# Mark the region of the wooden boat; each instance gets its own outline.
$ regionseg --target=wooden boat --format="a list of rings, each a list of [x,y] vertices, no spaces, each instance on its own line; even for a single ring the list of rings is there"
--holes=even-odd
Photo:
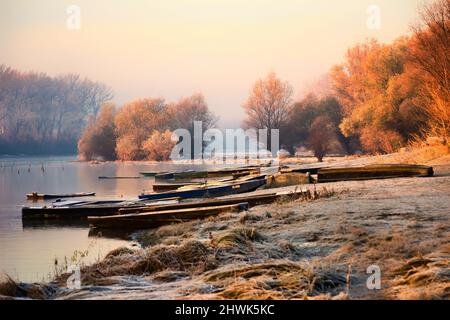
[[[187,182],[185,183],[156,183],[152,185],[154,193],[155,192],[163,192],[176,190],[182,187],[187,186],[200,186],[204,184],[201,182]]]
[[[28,199],[38,200],[39,199],[48,199],[67,198],[84,197],[91,196],[95,196],[95,192],[82,192],[78,193],[62,194],[49,194],[33,192],[26,195]]]
[[[174,179],[174,172],[166,172],[162,173],[157,173],[155,176],[154,174],[155,179],[164,180]]]
[[[97,178],[102,179],[112,179],[110,180],[119,179],[140,179],[140,177],[138,176],[100,176]]]
[[[159,174],[163,174],[168,172],[162,171],[163,172],[153,171],[144,171],[139,173],[141,174],[141,175],[145,177],[154,177]]]
[[[382,179],[404,177],[429,177],[434,175],[433,168],[428,166],[396,164],[382,164],[376,165],[369,165],[357,167],[339,167],[322,169],[318,170],[318,176],[317,178],[319,183],[342,181],[361,180]]]
[[[266,183],[266,179],[259,179],[237,183],[233,183],[216,186],[208,187],[202,187],[194,188],[187,190],[178,190],[159,193],[142,194],[138,197],[141,199],[152,200],[159,200],[161,199],[177,197],[181,199],[195,198],[210,197],[216,197],[241,193],[250,192],[255,190],[262,186]]]
[[[103,201],[63,201],[55,202],[50,205],[36,206],[26,206],[22,207],[22,219],[84,219],[88,216],[98,215],[99,216],[106,216],[118,213],[120,209],[126,208],[131,209],[144,208],[148,203],[138,200],[134,201],[112,200],[107,200]],[[166,199],[166,201],[153,203],[156,205],[166,204],[178,202],[177,200],[171,199]]]
[[[279,171],[282,173],[302,173],[307,174],[305,173],[313,174],[317,174],[320,169],[330,168],[329,167],[331,166],[329,164],[315,163],[314,164],[304,165],[297,167],[283,168]]]
[[[269,176],[266,187],[269,188],[277,188],[291,186],[306,184],[311,183],[311,177],[309,173],[291,172],[287,172],[285,173],[277,173],[273,175]]]
[[[177,179],[186,179],[209,178],[229,176],[256,173],[260,173],[260,167],[246,167],[244,168],[229,168],[216,170],[206,171],[202,171],[188,170],[180,172],[175,172],[163,173],[155,175],[155,178],[160,180]]]
[[[177,190],[183,190],[196,188],[203,187],[207,187],[223,185],[227,183],[235,183],[253,180],[264,179],[268,175],[258,174],[247,174],[245,175],[240,175],[236,177],[234,176],[231,178],[226,178],[218,180],[211,180],[197,181],[174,183],[176,182],[164,183],[159,183],[157,182],[152,185],[154,192],[163,192]]]
[[[248,203],[249,207],[266,204],[273,203],[282,199],[294,200],[298,199],[306,193],[303,191],[296,191],[290,192],[267,193],[255,195],[237,196],[209,199],[198,201],[191,201],[181,202],[176,204],[150,205],[140,208],[123,208],[119,210],[119,214],[140,213],[146,212],[161,211],[174,210],[192,208],[200,208],[214,206],[228,205],[237,204],[245,202]]]
[[[226,212],[239,212],[248,208],[248,203],[240,203],[237,204],[217,206],[213,206],[198,208],[190,208],[152,212],[136,214],[124,214],[102,217],[88,217],[88,221],[90,225],[96,228],[118,228],[122,230],[125,229],[142,229],[156,227],[167,224],[205,218],[211,216]]]

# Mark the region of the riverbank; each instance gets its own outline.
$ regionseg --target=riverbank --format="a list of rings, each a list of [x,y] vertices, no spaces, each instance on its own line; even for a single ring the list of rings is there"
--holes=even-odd
[[[103,261],[81,269],[81,290],[66,290],[67,275],[60,277],[50,285],[18,286],[12,282],[0,289],[0,293],[38,298],[75,299],[315,299],[448,299],[450,295],[450,276],[448,267],[450,262],[450,219],[448,212],[450,201],[450,156],[440,151],[433,153],[431,149],[417,152],[365,158],[364,163],[383,162],[406,162],[419,160],[427,155],[428,160],[419,163],[434,165],[436,177],[343,182],[318,185],[316,190],[321,195],[314,198],[252,208],[248,212],[237,214],[225,214],[205,220],[166,226],[133,235],[143,247],[135,250],[125,248],[112,251]],[[369,266],[379,266],[381,273],[381,290],[369,290],[366,284],[369,275],[366,271]],[[313,186],[298,186],[309,190],[314,194]]]

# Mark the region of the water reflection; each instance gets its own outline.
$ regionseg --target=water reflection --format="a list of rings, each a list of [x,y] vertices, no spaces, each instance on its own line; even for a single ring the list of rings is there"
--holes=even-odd
[[[54,259],[62,260],[66,257],[70,257],[76,250],[82,251],[89,250],[89,255],[84,262],[89,263],[98,259],[109,251],[120,246],[130,246],[129,234],[120,234],[102,231],[101,237],[90,230],[87,221],[22,221],[21,214],[21,205],[41,205],[46,203],[27,201],[25,195],[32,192],[55,193],[96,192],[96,198],[79,198],[84,200],[95,199],[136,199],[141,192],[152,190],[153,178],[108,180],[99,180],[98,176],[136,176],[141,171],[164,171],[207,168],[207,166],[137,163],[126,163],[114,162],[95,164],[74,161],[76,157],[0,157],[0,272],[3,271],[23,281],[36,281],[41,280],[53,272]]]
[[[46,220],[36,219],[22,219],[22,225],[24,230],[29,229],[40,229],[63,228],[82,228],[84,229],[89,228],[89,224],[87,220],[68,220],[50,219]]]

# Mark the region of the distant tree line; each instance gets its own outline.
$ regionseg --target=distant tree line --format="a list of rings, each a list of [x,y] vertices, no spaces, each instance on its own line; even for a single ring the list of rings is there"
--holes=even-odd
[[[78,150],[80,158],[86,160],[98,159],[107,160],[168,160],[175,142],[171,140],[173,130],[180,128],[187,129],[194,138],[194,121],[201,121],[203,125],[203,130],[209,129],[216,123],[217,119],[210,111],[202,94],[195,94],[172,103],[167,103],[161,98],[148,98],[135,100],[127,103],[119,109],[111,104],[107,104],[102,107],[97,117],[92,117],[84,131],[78,144]]]
[[[331,84],[329,92],[315,96],[313,92],[301,101],[292,102],[292,87],[271,73],[265,78],[257,81],[243,107],[247,115],[244,125],[255,128],[280,129],[280,144],[293,153],[298,146],[309,147],[320,161],[326,153],[340,151],[350,153],[360,150],[369,153],[387,153],[396,151],[413,139],[424,139],[429,136],[438,136],[448,145],[450,129],[450,0],[439,0],[434,3],[424,7],[421,12],[421,21],[414,26],[410,37],[402,37],[390,44],[381,44],[374,40],[359,44],[349,49],[344,63],[333,67],[327,75]]]
[[[1,64],[0,69],[0,154],[15,154],[20,153],[24,154],[45,153],[76,153],[76,146],[82,130],[85,126],[90,115],[96,115],[101,105],[112,99],[112,91],[103,84],[84,79],[77,75],[69,74],[56,77],[51,77],[43,73],[21,72]]]

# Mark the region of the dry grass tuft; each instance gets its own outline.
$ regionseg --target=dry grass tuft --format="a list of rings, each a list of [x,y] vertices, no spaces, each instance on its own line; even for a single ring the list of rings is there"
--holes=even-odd
[[[159,228],[141,232],[138,236],[139,241],[142,246],[145,247],[153,246],[161,243],[166,240],[174,242],[173,238],[181,239],[185,239],[189,238],[192,233],[195,229],[196,221],[186,222],[167,225],[160,227]]]
[[[167,248],[163,247],[157,248],[150,253],[157,258],[164,267],[177,270],[188,270],[197,272],[201,272],[215,268],[216,266],[215,260],[209,249],[201,242],[193,240],[191,240],[178,247]]]
[[[260,241],[265,238],[257,231],[253,228],[248,228],[244,227],[242,228],[236,228],[231,230],[220,236],[217,240],[213,239],[213,244],[219,248],[223,248],[238,247],[247,246],[248,242],[255,241]]]
[[[9,275],[3,274],[0,280],[0,296],[12,297],[16,297],[19,291],[19,287],[18,285]]]
[[[193,274],[213,269],[217,266],[212,250],[208,249],[202,242],[191,240],[184,243],[178,246],[166,246],[162,245],[144,250],[138,251],[128,254],[108,254],[106,258],[100,262],[90,266],[82,268],[81,273],[82,277],[81,281],[83,285],[104,283],[105,278],[109,277],[127,275],[145,275],[151,274],[165,270],[172,270],[189,272]],[[68,275],[63,275],[59,280],[61,281],[66,279]]]
[[[447,257],[434,257],[430,258],[419,256],[407,261],[400,267],[395,270],[396,277],[392,282],[392,286],[386,295],[399,299],[450,299],[450,259]]]
[[[398,153],[390,154],[377,161],[383,163],[393,163],[393,162],[409,164],[423,164],[434,160],[450,153],[450,148],[445,145],[428,145],[419,143],[411,146],[408,152],[402,153]]]
[[[105,258],[107,258],[106,259],[123,255],[130,255],[134,253],[134,250],[131,249],[127,247],[120,247],[118,248],[113,250],[108,253]]]
[[[55,295],[58,290],[54,285],[36,284],[32,284],[18,283],[9,276],[5,274],[3,274],[0,279],[0,296],[14,298],[44,299],[48,299]]]
[[[249,222],[255,222],[263,220],[263,217],[259,215],[254,214],[247,212],[244,215],[243,214],[239,220],[239,221],[244,224],[244,223]]]
[[[225,268],[210,272],[205,278],[205,282],[211,282],[216,286],[227,288],[219,293],[217,297],[228,299],[292,299],[299,298],[303,299],[313,296],[318,296],[324,293],[333,293],[337,294],[345,289],[346,281],[345,274],[340,274],[325,270],[320,267],[309,264],[286,261],[274,261],[259,264],[245,265],[235,268]]]

